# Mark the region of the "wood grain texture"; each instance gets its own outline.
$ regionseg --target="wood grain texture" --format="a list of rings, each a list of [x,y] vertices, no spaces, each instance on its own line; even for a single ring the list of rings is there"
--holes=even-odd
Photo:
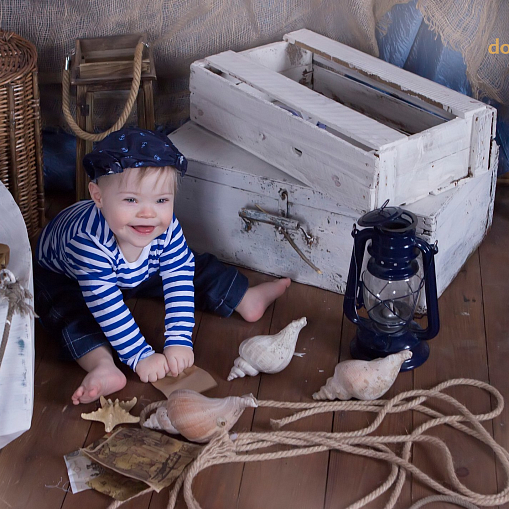
[[[440,193],[461,181],[489,171],[495,110],[491,107],[416,75],[308,30],[299,30],[285,36],[285,42],[269,44],[238,53],[228,50],[191,64],[190,89],[191,93],[190,116],[193,121],[214,132],[340,203],[360,213],[379,207],[388,199],[395,205],[405,205],[424,198],[430,193]]]
[[[277,167],[299,180],[325,192],[351,208],[359,210],[369,210],[375,201],[369,190],[375,188],[374,171],[378,163],[374,155],[343,139],[330,133],[276,105],[239,89],[237,85],[206,69],[203,64],[196,63],[191,65],[190,88],[191,93],[190,116],[192,120]],[[319,166],[320,172],[314,170]]]
[[[53,489],[48,486],[64,485],[67,475],[63,455],[75,450],[83,445],[90,428],[90,423],[80,418],[80,409],[72,406],[71,397],[72,393],[82,380],[83,374],[81,368],[70,363],[64,364],[58,361],[56,346],[48,335],[43,336],[45,355],[41,360],[35,376],[34,391],[34,408],[31,429],[0,451],[0,507],[21,509],[25,508],[60,507],[66,495],[61,489]],[[44,334],[38,329],[39,337]]]
[[[336,509],[340,500],[340,507],[346,507],[351,504],[366,496],[386,480],[390,472],[390,468],[384,462],[340,452],[332,452],[330,458],[325,509]],[[352,431],[364,428],[373,422],[375,415],[367,412],[335,412],[333,431],[338,432]],[[378,435],[392,435],[405,433],[412,427],[412,419],[410,414],[400,415],[395,414],[388,417],[373,434]],[[341,347],[341,361],[350,359],[350,342],[355,337],[356,327],[345,318],[343,324]],[[413,372],[407,372],[399,375],[395,383],[384,398],[389,398],[401,392],[411,390],[413,386]],[[402,509],[409,507],[410,497],[410,483],[407,479],[397,508]],[[389,491],[370,503],[367,507],[374,509],[382,508],[390,495]]]
[[[472,133],[469,169],[470,174],[474,176],[480,175],[484,172],[489,170],[490,166],[490,159],[491,143],[495,140],[495,135],[497,112],[493,107],[486,110],[475,114],[472,120],[473,124]]]
[[[272,305],[267,310],[261,320],[255,323],[248,323],[242,320],[240,316],[235,313],[232,317],[226,319],[207,314],[203,316],[197,340],[196,356],[195,360],[197,365],[202,366],[212,375],[218,384],[216,388],[206,392],[206,396],[213,397],[239,396],[250,393],[257,397],[261,377],[247,377],[234,380],[230,382],[226,380],[235,359],[238,355],[238,347],[243,340],[256,335],[269,333],[273,309]],[[203,507],[235,507],[245,465],[238,463],[212,467],[200,473],[194,483],[194,493],[196,498]],[[233,431],[247,431],[251,429],[254,409],[247,408],[234,426]],[[247,271],[251,285],[269,281],[273,278]],[[176,508],[184,509],[185,505],[182,499]]]
[[[331,60],[344,64],[382,82],[388,83],[410,95],[414,95],[462,117],[484,106],[483,104],[468,97],[396,66],[375,58],[365,53],[306,29],[302,29],[285,35],[284,40],[327,57]]]
[[[440,307],[441,328],[438,336],[430,341],[431,352],[428,361],[414,372],[414,387],[426,389],[446,380],[456,378],[471,378],[489,382],[481,278],[477,251],[470,258],[465,266],[439,301]],[[446,441],[453,455],[456,472],[462,482],[475,491],[482,493],[494,493],[496,489],[496,473],[491,449],[470,438],[450,428],[443,427],[429,432]],[[446,391],[467,406],[472,413],[485,413],[491,410],[490,396],[485,393],[464,387],[457,387]],[[414,464],[430,473],[442,483],[446,483],[442,460],[430,450],[424,451],[423,447],[417,445],[414,449],[413,460]],[[431,493],[418,482],[414,482],[412,492],[414,501]],[[420,415],[414,414],[414,426],[424,420]],[[447,405],[435,404],[437,409],[447,409]],[[491,434],[492,422],[485,425]],[[443,504],[443,508],[456,507],[449,504]]]
[[[259,398],[305,400],[330,376],[339,356],[346,358],[355,327],[347,320],[342,320],[341,297],[326,291],[293,283],[286,295],[269,308],[260,322],[249,324],[235,316],[225,319],[206,314],[197,318],[196,345],[196,364],[211,373],[220,385],[208,394],[215,397],[252,392]],[[509,326],[506,252],[509,247],[509,189],[500,187],[497,195],[493,227],[483,244],[439,301],[442,325],[439,335],[430,342],[431,358],[414,372],[400,375],[388,396],[410,388],[428,388],[444,380],[460,376],[489,381],[508,398],[507,369],[509,358],[507,331]],[[68,480],[63,455],[91,442],[103,434],[102,425],[81,420],[80,412],[92,410],[93,405],[71,407],[70,396],[85,374],[76,364],[59,362],[52,338],[38,327],[34,415],[31,429],[0,451],[0,507],[8,509],[105,509],[111,501],[108,497],[90,491],[73,495],[53,487]],[[306,461],[285,461],[246,465],[226,465],[209,469],[199,475],[193,487],[203,509],[225,508],[252,509],[290,507],[340,509],[365,495],[386,478],[389,468],[379,462],[333,453],[306,457]],[[295,357],[286,370],[277,375],[265,375],[225,382],[241,340],[261,332],[276,332],[289,321],[307,315],[309,323],[302,331],[296,350],[307,354],[301,358]],[[440,427],[436,432],[452,449],[461,479],[472,489],[488,493],[504,486],[506,480],[497,473],[491,451]],[[304,426],[308,429],[332,429],[339,431],[366,426],[372,419],[371,415],[339,413],[333,417],[325,415],[288,426]],[[129,303],[146,336],[159,335],[163,304],[140,299]],[[150,401],[158,401],[162,396],[151,385],[138,382],[134,374],[128,374],[127,388],[112,396],[127,400],[136,395],[140,400],[132,413],[136,413]],[[268,409],[247,410],[234,430],[267,429]],[[489,410],[492,404],[485,395],[469,390],[449,391],[477,412]],[[158,495],[146,496],[124,507],[131,509],[165,509],[168,498],[167,489]],[[429,493],[419,484],[408,479],[397,507],[402,509]],[[414,455],[414,463],[443,476],[437,457],[418,447]],[[508,409],[488,427],[502,446],[509,448],[507,432]],[[387,421],[388,432],[404,431],[408,422]],[[252,283],[267,281],[272,277],[246,271]],[[369,506],[374,509],[382,507],[381,499]],[[415,414],[413,425],[421,419]],[[181,499],[178,508],[186,506]]]
[[[308,323],[300,332],[295,352],[305,353],[303,357],[294,357],[287,368],[282,372],[272,375],[262,374],[258,396],[261,400],[311,401],[312,393],[318,390],[325,378],[333,372],[338,357],[342,315],[342,297],[332,293],[323,293],[316,289],[299,285],[292,285],[283,297],[276,302],[270,333],[275,334],[292,321],[305,316]],[[328,452],[292,458],[283,458],[260,463],[249,463],[245,465],[238,505],[247,508],[279,509],[283,507],[302,509],[321,507],[325,496],[328,464]],[[325,413],[285,426],[282,430],[295,431],[331,431],[332,413]],[[290,413],[281,409],[257,408],[252,431],[270,431],[269,418],[279,418]]]
[[[509,387],[507,371],[509,364],[509,314],[507,309],[509,298],[509,288],[507,284],[509,280],[509,266],[507,259],[509,248],[509,187],[504,186],[497,189],[493,226],[485,241],[479,249],[482,281],[482,292],[484,307],[484,320],[486,332],[487,349],[490,383],[499,389],[507,402],[509,398]],[[494,437],[497,442],[509,450],[509,437],[507,430],[509,423],[509,409],[506,405],[501,415],[493,421]],[[497,472],[499,490],[505,485],[506,481],[503,471],[499,468]],[[500,506],[505,509],[509,508],[509,503]]]
[[[279,101],[290,107],[315,124],[319,121],[346,136],[372,149],[379,148],[384,145],[406,139],[406,136],[370,118],[325,97],[283,76],[255,63],[250,59],[231,51],[227,51],[213,56],[207,57],[206,61],[212,66],[267,94],[274,99]]]
[[[176,210],[191,246],[198,251],[209,251],[225,261],[271,274],[290,277],[299,282],[341,293],[345,291],[352,246],[351,229],[361,214],[336,203],[314,187],[307,186],[288,176],[278,169],[194,123],[190,121],[169,136],[189,160],[188,176],[183,180],[176,203]],[[417,234],[432,244],[438,241],[439,252],[436,259],[438,292],[440,296],[487,233],[491,219],[494,190],[493,179],[496,171],[495,156],[490,171],[475,178],[463,179],[450,189],[404,206],[418,216]],[[288,231],[303,254],[324,273],[319,274],[304,262],[273,225],[253,222],[248,226],[239,216],[239,210],[246,208],[256,210],[259,205],[270,214],[281,215],[298,222],[303,229],[316,240],[308,245],[301,230]],[[393,164],[392,183],[387,177],[386,186],[379,188],[379,197],[390,198],[391,192],[385,190],[400,179]],[[425,300],[421,298],[418,310],[425,311]],[[420,149],[423,153],[421,162],[427,159],[424,143]],[[426,172],[421,170],[417,178],[428,179]],[[456,153],[468,158],[468,148]],[[434,140],[429,142],[429,152],[433,151]],[[452,138],[444,135],[444,139],[456,143]],[[398,156],[393,147],[392,160]],[[464,126],[466,121],[462,119],[455,119]],[[466,158],[462,167],[467,170]],[[452,155],[444,160],[451,162]],[[385,177],[390,173],[386,167]]]

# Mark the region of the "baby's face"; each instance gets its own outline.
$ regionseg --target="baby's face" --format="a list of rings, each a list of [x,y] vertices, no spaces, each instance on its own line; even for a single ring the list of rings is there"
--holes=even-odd
[[[176,175],[174,171],[168,170],[148,170],[140,181],[139,172],[135,169],[126,169],[123,174],[108,175],[99,181],[99,188],[100,200],[95,200],[116,238],[120,248],[129,261],[135,261],[144,247],[148,245],[168,228],[172,221],[173,215]]]

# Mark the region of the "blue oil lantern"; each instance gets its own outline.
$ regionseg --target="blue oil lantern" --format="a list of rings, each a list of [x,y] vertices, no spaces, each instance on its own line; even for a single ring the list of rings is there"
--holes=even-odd
[[[352,358],[370,360],[405,350],[411,350],[413,355],[402,366],[401,371],[414,369],[424,363],[429,355],[428,340],[436,336],[439,330],[439,316],[434,257],[438,250],[437,245],[431,245],[416,236],[417,217],[412,213],[399,207],[388,207],[388,200],[381,208],[367,213],[358,220],[358,225],[364,227],[361,231],[355,225],[352,233],[354,244],[344,302],[344,315],[357,326],[356,336],[351,343]],[[420,293],[424,286],[428,322],[425,330],[413,320]],[[368,317],[361,317],[357,311],[364,307]],[[363,271],[366,244],[369,258]]]

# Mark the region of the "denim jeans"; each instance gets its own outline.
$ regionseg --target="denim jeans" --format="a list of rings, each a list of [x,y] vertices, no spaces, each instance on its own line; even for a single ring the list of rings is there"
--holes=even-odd
[[[43,326],[60,339],[63,358],[78,359],[95,348],[109,343],[86,304],[77,281],[66,276],[45,269],[35,262],[34,270],[35,307]],[[244,296],[248,288],[248,279],[235,268],[225,265],[209,253],[195,254],[195,273],[194,280],[196,309],[212,312],[225,318],[231,315]],[[136,287],[123,290],[124,300],[137,297],[163,297],[162,281],[159,275],[155,275]]]

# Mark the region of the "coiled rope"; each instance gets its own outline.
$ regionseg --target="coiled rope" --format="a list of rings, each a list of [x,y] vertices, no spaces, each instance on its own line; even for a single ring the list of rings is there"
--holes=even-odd
[[[359,430],[344,432],[292,432],[288,431],[248,432],[231,435],[224,433],[212,440],[178,478],[170,494],[168,509],[174,509],[179,491],[182,487],[188,509],[202,509],[193,494],[192,485],[195,478],[201,471],[211,466],[227,463],[262,461],[292,457],[332,450],[383,460],[391,465],[391,473],[382,485],[345,509],[360,509],[393,487],[385,509],[393,508],[399,497],[408,472],[439,494],[425,498],[412,505],[410,509],[417,509],[430,503],[439,501],[452,503],[470,509],[480,506],[489,507],[503,504],[509,501],[509,453],[494,440],[481,423],[496,417],[503,411],[504,399],[498,390],[486,383],[470,379],[454,379],[442,383],[429,390],[415,390],[403,392],[388,400],[364,401],[344,401],[297,403],[272,401],[257,401],[260,407],[296,409],[296,414],[277,420],[270,420],[273,428],[280,428],[289,423],[319,413],[334,411],[359,411],[376,413],[376,417],[371,424]],[[505,486],[496,494],[483,494],[474,492],[461,483],[455,472],[452,455],[443,440],[423,433],[442,425],[447,425],[482,442],[492,449],[505,474]],[[435,480],[410,462],[413,443],[419,443],[436,449],[441,456],[447,472],[447,480],[452,489]],[[441,391],[454,386],[466,386],[475,387],[488,392],[496,403],[495,408],[489,413],[474,415],[462,403]],[[407,435],[367,436],[378,429],[388,414],[418,411],[430,418]],[[429,407],[428,402],[434,399],[447,403],[451,410],[451,414],[445,415]],[[403,444],[401,455],[397,454],[389,448],[387,444]],[[270,449],[282,445],[291,447],[284,450],[271,451]],[[114,502],[109,509],[116,509],[122,502]],[[264,448],[267,452],[254,452]]]
[[[140,39],[135,49],[133,67],[133,78],[128,98],[123,110],[117,121],[111,128],[104,132],[96,134],[85,131],[78,126],[71,114],[70,109],[70,71],[67,64],[63,71],[62,80],[62,108],[65,119],[72,130],[77,136],[85,140],[94,142],[102,140],[111,133],[122,128],[130,115],[133,106],[138,94],[141,79],[142,69],[142,56],[145,43]]]

